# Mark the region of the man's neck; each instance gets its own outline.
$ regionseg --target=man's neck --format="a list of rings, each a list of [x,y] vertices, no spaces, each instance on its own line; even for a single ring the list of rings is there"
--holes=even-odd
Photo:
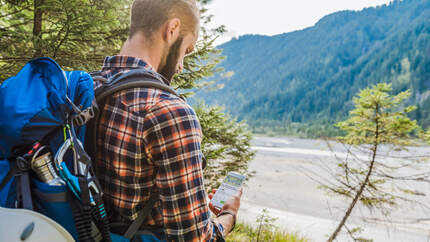
[[[155,70],[153,71],[158,71],[161,60],[162,53],[160,50],[159,46],[156,46],[158,41],[152,41],[156,43],[150,47],[148,46],[148,42],[142,34],[138,33],[131,39],[127,39],[122,48],[119,54],[121,56],[129,56],[133,57],[138,58],[148,63]]]

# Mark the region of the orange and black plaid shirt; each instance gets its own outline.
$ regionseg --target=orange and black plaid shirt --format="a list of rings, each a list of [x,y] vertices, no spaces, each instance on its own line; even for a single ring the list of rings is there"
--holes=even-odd
[[[151,216],[144,222],[144,226],[158,227],[162,228],[168,241],[211,241],[216,239],[215,229],[223,230],[221,224],[216,224],[211,220],[203,180],[201,143],[202,133],[199,121],[193,109],[182,99],[165,91],[151,88],[134,88],[117,93],[108,99],[103,109],[100,122],[98,127],[96,167],[96,173],[103,189],[105,202],[112,222],[124,222],[129,223],[136,218],[137,214],[144,206],[149,197],[151,191],[156,190],[159,194],[159,200],[151,212]],[[136,58],[123,56],[106,57],[103,68],[99,74],[105,78],[109,78],[118,73],[138,68],[152,69],[145,61]],[[95,83],[96,88],[101,84]]]

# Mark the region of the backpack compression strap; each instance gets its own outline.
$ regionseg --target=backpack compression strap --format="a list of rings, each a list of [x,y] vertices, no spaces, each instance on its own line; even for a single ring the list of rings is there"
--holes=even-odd
[[[99,107],[94,119],[89,122],[89,126],[86,139],[88,146],[86,149],[91,155],[91,157],[96,157],[96,149],[97,145],[96,141],[97,133],[97,125],[100,121],[101,111],[103,108],[107,99],[113,95],[124,90],[136,88],[151,88],[160,89],[176,96],[180,97],[174,90],[163,82],[162,78],[149,71],[142,69],[136,69],[123,74],[118,74],[108,80],[98,76],[94,76],[93,79],[103,82],[103,85],[95,90],[95,97],[96,103]],[[137,218],[131,224],[124,235],[125,237],[130,239],[134,236],[150,213],[152,208],[159,198],[157,192],[151,192],[151,195],[144,207],[138,214]]]

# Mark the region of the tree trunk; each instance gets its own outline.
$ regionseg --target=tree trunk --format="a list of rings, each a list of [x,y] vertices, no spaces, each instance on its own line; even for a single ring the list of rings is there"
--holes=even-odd
[[[373,170],[377,152],[379,141],[378,142],[379,134],[379,120],[377,115],[375,119],[376,122],[375,139],[372,150],[372,158],[365,180],[361,185],[353,200],[341,221],[334,232],[333,233],[328,240],[328,242],[330,242],[334,241],[349,217],[350,216],[353,209],[361,196],[369,181]],[[377,104],[376,109],[377,114],[378,116],[379,107]]]
[[[34,54],[33,56],[34,58],[43,56],[42,55],[42,48],[41,44],[42,34],[42,24],[43,16],[42,5],[44,1],[45,0],[34,0],[34,9],[33,30],[33,36]]]

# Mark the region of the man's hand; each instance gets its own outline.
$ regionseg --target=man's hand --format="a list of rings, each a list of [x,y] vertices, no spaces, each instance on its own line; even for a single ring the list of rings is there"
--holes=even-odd
[[[240,207],[240,202],[243,191],[243,189],[242,188],[239,192],[223,205],[223,207],[221,210],[215,207],[214,206],[212,203],[209,203],[209,207],[212,212],[216,215],[218,215],[222,209],[223,211],[227,210],[230,211],[237,215],[238,211]],[[211,193],[208,195],[209,199],[212,199],[217,190],[215,189],[213,189]]]
[[[238,211],[240,207],[240,202],[242,194],[242,188],[239,192],[224,204],[221,210],[218,209],[214,207],[212,203],[209,203],[209,207],[212,212],[217,215],[221,212],[224,211],[229,211],[231,212],[233,216],[228,216],[228,214],[217,217],[218,222],[222,224],[225,229],[224,233],[224,237],[225,236],[231,232],[234,227],[235,221]],[[215,189],[208,195],[210,199],[212,199],[217,190]]]

